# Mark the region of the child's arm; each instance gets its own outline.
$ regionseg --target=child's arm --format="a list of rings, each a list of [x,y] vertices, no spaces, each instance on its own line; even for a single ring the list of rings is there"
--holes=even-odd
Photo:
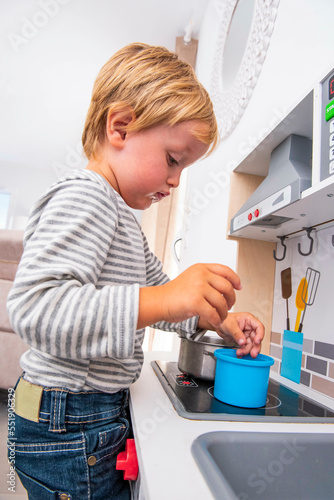
[[[236,274],[227,267],[216,264],[203,264],[192,266],[174,280],[167,283],[168,278],[156,264],[152,265],[152,261],[156,262],[157,258],[150,252],[146,242],[148,268],[160,269],[160,274],[156,272],[150,284],[155,285],[140,289],[138,327],[152,325],[167,331],[183,331],[183,335],[191,334],[194,328],[205,330],[214,330],[223,337],[227,335],[234,338],[240,346],[237,352],[238,355],[243,356],[249,353],[255,358],[260,351],[264,333],[264,325],[250,313],[226,313],[236,299],[233,288],[240,289],[240,281]],[[193,311],[191,302],[193,298],[198,310],[205,309],[208,314],[194,314],[191,323],[185,321],[174,323],[169,319],[164,321],[160,319],[164,317],[163,305],[169,292],[175,288],[176,293],[171,298],[173,309],[178,308],[184,312]],[[218,272],[218,280],[225,277],[227,286],[224,296],[214,287],[214,283],[218,283],[216,274]],[[218,300],[217,305],[223,305],[223,317],[216,311],[213,302],[208,301],[209,297],[213,297]],[[209,291],[209,295],[199,296],[204,288]],[[218,315],[218,327],[215,326],[214,322]],[[192,316],[191,312],[189,316],[181,316],[184,320]],[[194,279],[199,278],[200,286]]]
[[[180,322],[195,316],[200,316],[202,325],[208,325],[213,329],[218,328],[225,319],[228,311],[233,305],[235,301],[235,294],[234,289],[241,289],[240,279],[231,269],[220,264],[195,264],[182,273],[175,279],[163,285],[151,287],[140,288],[138,320],[137,329],[162,321],[173,323]]]

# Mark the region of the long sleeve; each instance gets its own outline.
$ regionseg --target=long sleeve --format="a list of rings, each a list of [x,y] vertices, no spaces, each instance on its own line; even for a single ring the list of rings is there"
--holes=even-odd
[[[110,200],[110,192],[104,185],[84,179],[70,180],[55,186],[39,203],[33,211],[26,233],[24,254],[8,302],[8,311],[14,330],[32,347],[53,356],[70,359],[85,359],[107,357],[126,358],[133,355],[137,319],[139,287],[137,283],[118,283],[111,277],[109,284],[101,285],[101,274],[110,257],[109,253],[118,225],[117,200]],[[117,246],[119,252],[122,245],[120,241]],[[117,261],[111,265],[117,266]]]

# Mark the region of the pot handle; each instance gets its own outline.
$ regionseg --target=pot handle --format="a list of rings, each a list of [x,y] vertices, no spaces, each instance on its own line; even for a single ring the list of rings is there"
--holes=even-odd
[[[214,357],[216,357],[213,355],[215,354],[209,351],[204,350],[203,353],[203,354],[208,355]]]

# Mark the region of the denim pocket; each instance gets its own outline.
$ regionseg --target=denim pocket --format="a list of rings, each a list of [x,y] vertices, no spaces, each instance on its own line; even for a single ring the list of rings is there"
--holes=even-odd
[[[129,483],[123,479],[123,472],[116,469],[116,464],[118,453],[124,449],[126,440],[129,433],[129,422],[125,419],[119,419],[116,421],[106,423],[102,426],[98,426],[85,431],[87,460],[89,475],[89,481],[91,489],[94,493],[94,498],[105,500],[111,498],[119,500],[129,500],[130,496]]]
[[[70,494],[64,491],[54,491],[48,488],[44,485],[21,471],[16,467],[16,471],[24,487],[29,493],[29,500],[58,500],[60,495],[65,492],[68,496],[68,500],[72,498]]]
[[[31,422],[16,415],[16,435],[13,445],[15,452],[15,467],[22,483],[29,493],[29,500],[51,500],[59,498],[59,493],[71,494],[72,499],[82,499],[87,498],[87,468],[85,450],[85,441],[83,433],[78,431],[57,435],[48,431],[48,424]]]
[[[129,422],[125,419],[120,418],[118,421],[107,424],[85,432],[87,449],[87,455],[94,455],[97,463],[106,458],[117,454],[125,444],[125,441],[128,435],[129,429]]]

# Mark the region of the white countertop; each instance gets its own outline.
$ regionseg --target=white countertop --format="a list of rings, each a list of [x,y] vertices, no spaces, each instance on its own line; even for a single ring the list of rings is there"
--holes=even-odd
[[[201,434],[212,431],[277,432],[299,432],[334,433],[334,424],[274,423],[252,422],[214,421],[197,421],[183,418],[178,415],[149,363],[154,360],[176,361],[169,352],[147,352],[141,376],[131,389],[130,405],[141,479],[141,487],[146,500],[204,500],[214,499],[191,453],[191,445],[195,438]]]

